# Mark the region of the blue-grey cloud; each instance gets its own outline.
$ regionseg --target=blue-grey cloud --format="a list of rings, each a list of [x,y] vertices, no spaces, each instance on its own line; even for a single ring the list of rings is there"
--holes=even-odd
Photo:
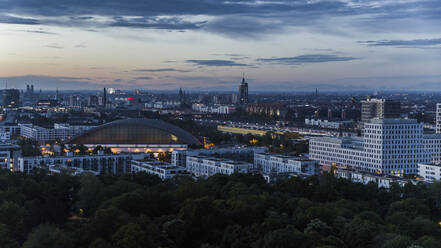
[[[143,77],[137,77],[134,79],[139,80],[151,80],[154,78],[145,76]]]
[[[248,64],[238,63],[234,61],[230,60],[186,60],[187,63],[191,63],[195,65],[202,66],[207,66],[224,67],[228,67],[245,66],[249,66]]]
[[[304,54],[306,55],[302,55],[293,57],[289,57],[267,58],[262,58],[258,59],[258,61],[268,63],[272,63],[290,65],[296,65],[310,63],[317,63],[334,62],[349,61],[358,59],[359,58],[351,57],[347,57],[334,55],[322,54]]]
[[[101,1],[79,0],[46,0],[42,1],[28,0],[0,0],[0,23],[58,25],[86,27],[99,29],[103,27],[119,27],[178,30],[199,29],[231,37],[246,38],[254,38],[262,34],[281,32],[288,26],[304,26],[319,25],[323,26],[323,22],[333,17],[352,16],[363,16],[359,20],[347,24],[359,28],[368,26],[374,28],[389,27],[386,23],[390,21],[414,19],[423,20],[427,23],[433,21],[439,23],[441,2],[436,0],[404,1],[395,0],[387,1],[351,0],[344,1],[336,0],[268,0],[264,1],[246,0],[221,1],[207,0],[151,0],[147,1],[135,0],[111,0]],[[185,20],[183,17],[196,16],[203,19],[205,15],[211,17],[197,22]],[[330,24],[320,31],[330,30],[334,27]],[[94,17],[107,17],[109,21],[105,21],[101,18]],[[400,22],[401,27],[407,27]]]
[[[52,35],[56,35],[57,33],[47,31],[43,30],[17,30],[15,31],[30,33],[41,34]]]
[[[160,68],[158,69],[136,69],[132,71],[137,72],[189,72],[191,71],[185,70],[184,70],[173,68]]]
[[[141,28],[163,29],[172,30],[182,30],[199,29],[207,22],[191,22],[185,21],[181,18],[173,17],[174,18],[145,17],[139,18],[113,17],[114,21],[110,23],[110,26],[115,27]]]
[[[37,20],[37,19],[21,17],[16,17],[7,15],[0,12],[0,23],[9,24],[14,24],[33,25],[37,25],[41,23]]]
[[[424,39],[404,40],[389,40],[369,41],[358,41],[358,43],[364,44],[368,46],[382,46],[403,47],[419,47],[436,46],[441,45],[441,38],[437,38],[435,39]]]

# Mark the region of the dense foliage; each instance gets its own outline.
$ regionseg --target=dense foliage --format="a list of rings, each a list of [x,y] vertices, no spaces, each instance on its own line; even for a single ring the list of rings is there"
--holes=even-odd
[[[63,175],[49,176],[42,172],[27,176],[22,174],[3,171],[0,175],[0,247],[9,248],[21,247],[108,248],[189,247],[275,248],[298,247],[423,247],[427,248],[441,247],[441,229],[438,223],[441,218],[441,184],[395,187],[389,191],[379,189],[374,185],[361,185],[327,175],[304,179],[292,178],[269,185],[258,175],[218,175],[205,180],[195,181],[189,178],[179,177],[163,183],[159,178],[145,174],[97,177],[89,175],[78,177]]]

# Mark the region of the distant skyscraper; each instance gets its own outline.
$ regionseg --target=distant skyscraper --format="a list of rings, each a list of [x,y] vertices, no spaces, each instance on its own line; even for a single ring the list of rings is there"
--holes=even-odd
[[[8,108],[14,108],[19,107],[20,103],[20,94],[19,90],[15,89],[7,89],[3,90],[3,107]]]
[[[107,92],[106,88],[104,88],[103,93],[103,106],[106,107],[107,103]]]
[[[367,122],[374,118],[400,118],[401,106],[400,102],[392,100],[384,99],[377,99],[373,98],[373,99],[368,98],[367,100],[362,101],[362,109],[361,122]]]
[[[330,108],[328,108],[328,120],[331,120],[333,118],[332,113],[332,109]]]
[[[184,98],[184,91],[183,93],[182,88],[180,88],[178,96],[180,98],[178,100],[182,103],[183,103],[185,99],[184,100],[185,96]]]
[[[238,94],[236,93],[232,93],[231,98],[231,103],[233,104],[237,104],[238,102]]]
[[[245,80],[245,79],[244,75],[241,84],[239,86],[239,91],[238,98],[239,104],[244,105],[246,105],[248,102],[248,84]]]

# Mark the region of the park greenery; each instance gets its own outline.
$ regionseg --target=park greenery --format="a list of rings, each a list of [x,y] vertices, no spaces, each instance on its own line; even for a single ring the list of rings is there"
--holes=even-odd
[[[0,171],[0,248],[143,248],[156,247],[173,248],[181,247],[202,248],[242,248],[339,247],[356,248],[371,247],[386,248],[417,247],[430,248],[441,247],[441,184],[394,186],[389,190],[377,188],[374,184],[365,185],[335,178],[331,173],[304,179],[298,178],[283,179],[268,185],[260,175],[236,174],[230,176],[216,175],[207,179],[194,180],[187,177],[176,177],[172,180],[162,181],[157,177],[145,174],[129,174],[120,176],[104,175],[98,177],[90,175],[72,176],[63,174],[49,175],[41,170],[30,175]]]

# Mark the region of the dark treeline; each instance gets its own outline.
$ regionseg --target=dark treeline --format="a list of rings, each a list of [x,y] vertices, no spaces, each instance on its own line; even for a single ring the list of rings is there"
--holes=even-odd
[[[336,178],[328,174],[305,179],[293,178],[279,181],[271,185],[266,184],[260,175],[218,175],[205,180],[194,181],[190,178],[180,177],[163,183],[159,178],[145,174],[97,177],[89,175],[78,177],[63,175],[47,175],[41,171],[31,175],[1,171],[0,179],[0,247],[5,248],[53,248],[143,248],[156,247],[173,248],[178,247],[233,248],[346,247],[377,247],[381,248],[404,247],[441,247],[441,231],[438,223],[441,219],[441,184],[395,187],[390,190],[378,189],[374,184],[364,185]]]

